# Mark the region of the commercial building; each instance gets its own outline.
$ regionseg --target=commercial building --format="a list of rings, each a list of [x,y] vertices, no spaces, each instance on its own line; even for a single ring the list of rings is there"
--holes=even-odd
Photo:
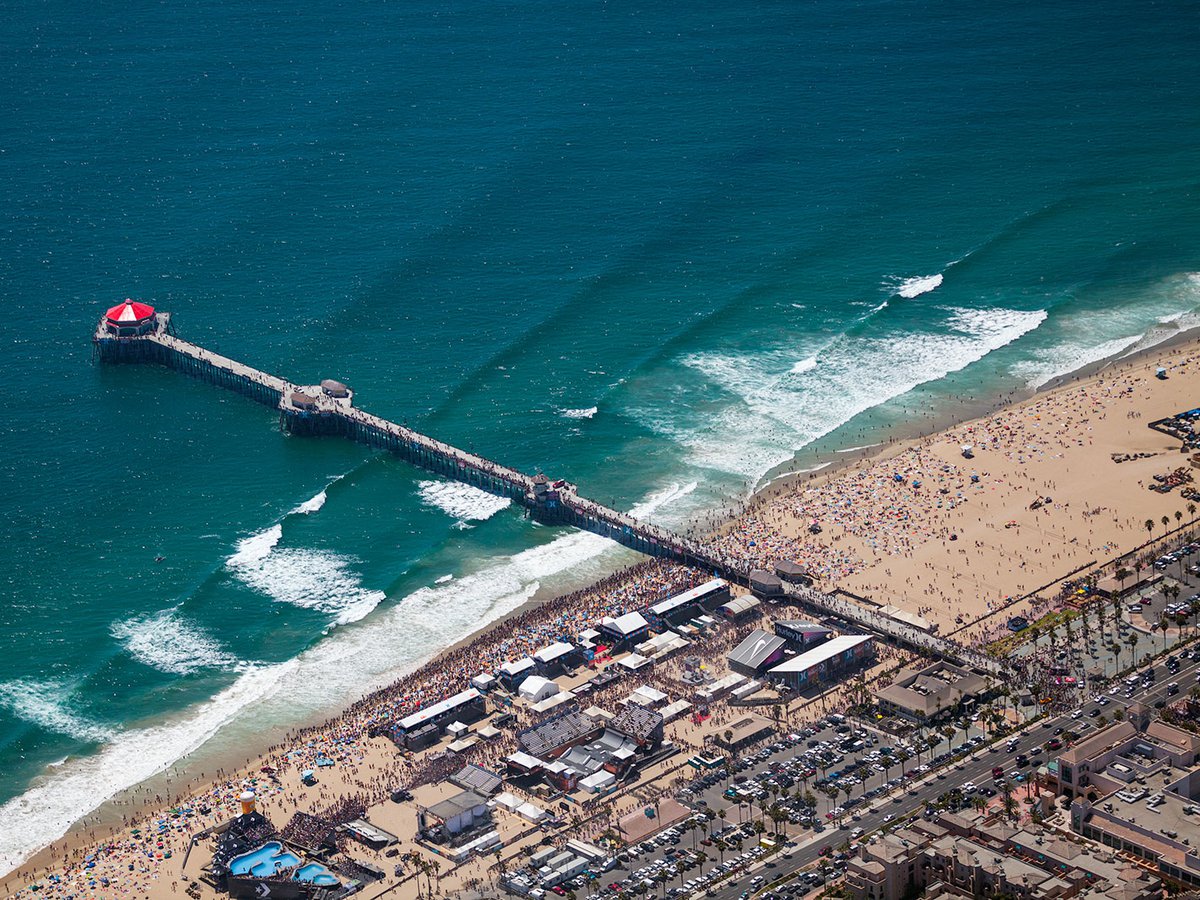
[[[730,586],[726,580],[717,578],[675,596],[651,605],[648,610],[651,616],[672,625],[687,621],[703,608],[708,608],[728,600],[730,595]]]
[[[866,635],[841,635],[779,664],[768,670],[766,677],[773,682],[782,683],[798,690],[802,690],[819,681],[824,682],[839,674],[859,667],[874,656],[873,638]]]
[[[760,629],[754,629],[727,656],[727,661],[731,670],[750,676],[755,676],[780,662],[783,658],[788,642],[785,638],[771,634]]]
[[[1170,882],[1195,889],[1200,886],[1200,736],[1158,721],[1149,721],[1145,708],[1136,704],[1129,708],[1126,720],[1112,725],[1061,753],[1048,768],[1048,778],[1072,799],[1070,810],[1072,830],[1110,847],[1138,857]]]
[[[892,684],[878,691],[876,697],[880,710],[918,721],[923,721],[958,710],[964,702],[985,692],[989,686],[986,677],[942,660],[920,669],[905,669],[900,671]]]
[[[765,739],[774,733],[774,726],[768,719],[754,714],[750,714],[732,723],[726,728],[719,731],[715,737],[716,743],[727,750],[736,751]]]
[[[431,843],[458,846],[491,830],[492,824],[491,810],[486,797],[471,790],[464,790],[429,807],[417,807],[417,821],[419,833]]]
[[[770,571],[759,569],[751,571],[749,575],[749,584],[751,592],[761,598],[775,598],[783,596],[785,592],[781,578],[777,575]]]
[[[1162,882],[1109,852],[1043,830],[1025,831],[971,817],[944,814],[933,822],[918,821],[863,846],[847,864],[846,891],[853,900],[899,900],[907,896],[942,898],[1012,897],[1016,900],[1056,900],[1077,897],[1110,900],[1149,900],[1161,896]]]
[[[478,689],[470,688],[452,697],[426,707],[400,720],[391,732],[392,739],[398,744],[411,749],[421,749],[435,744],[448,726],[455,722],[471,723],[480,719],[486,714],[486,702]]]
[[[784,581],[807,586],[813,583],[812,574],[808,567],[792,560],[781,560],[776,562],[773,568],[774,574]]]
[[[530,657],[524,657],[520,659],[506,662],[500,668],[497,674],[498,679],[504,688],[511,692],[515,692],[520,683],[525,679],[536,672],[536,662]]]
[[[605,636],[617,644],[630,646],[643,640],[648,636],[649,628],[649,623],[641,613],[636,611],[627,613],[619,617],[604,617],[599,624],[599,631]]]
[[[580,651],[570,643],[558,641],[535,652],[532,657],[535,663],[538,673],[544,676],[552,677],[578,665],[582,658]]]
[[[833,630],[813,622],[800,620],[781,620],[774,623],[774,632],[798,649],[806,649],[816,644],[822,643],[833,635]]]

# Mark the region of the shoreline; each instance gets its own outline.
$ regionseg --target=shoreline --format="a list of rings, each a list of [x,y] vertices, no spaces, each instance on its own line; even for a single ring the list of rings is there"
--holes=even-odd
[[[1015,408],[1033,398],[1072,388],[1118,366],[1126,370],[1144,365],[1151,354],[1167,354],[1198,339],[1200,328],[1182,331],[1154,345],[1123,355],[1117,354],[1051,380],[1022,396],[1002,395],[973,403],[970,417],[948,416],[935,422],[923,422],[914,434],[849,453],[830,452],[829,464],[819,472],[795,472],[779,477],[749,495],[742,510],[738,510],[717,529],[728,528],[746,508],[763,503],[807,478],[810,486],[824,485],[858,465],[896,455],[954,427],[977,420],[1001,409]],[[90,845],[123,829],[126,816],[143,816],[166,805],[151,799],[155,785],[170,783],[175,797],[190,794],[213,781],[213,776],[197,772],[197,759],[204,758],[201,747],[164,771],[117,794],[77,821],[66,833],[18,864],[18,868],[43,869],[50,860],[50,847]],[[380,677],[383,687],[346,701],[333,713],[316,713],[302,721],[274,726],[258,741],[214,753],[212,758],[223,757],[234,771],[243,771],[248,757],[253,763],[283,744],[293,742],[332,723],[364,700],[506,626],[510,622],[567,595],[555,588],[541,588],[521,605],[448,646],[439,648],[422,659]],[[0,877],[10,889],[14,871]],[[145,791],[141,803],[132,803]]]
[[[1036,388],[999,394],[993,399],[971,399],[969,414],[952,414],[948,411],[931,422],[925,423],[900,436],[852,451],[834,450],[815,456],[810,465],[804,469],[781,472],[754,489],[744,501],[746,508],[774,497],[806,480],[813,486],[819,486],[865,462],[883,459],[918,445],[929,438],[954,428],[979,421],[1005,408],[1019,405],[1035,398],[1068,389],[1102,374],[1115,366],[1141,366],[1152,354],[1171,352],[1186,344],[1200,341],[1200,324],[1191,328],[1183,329],[1159,342],[1131,351],[1122,351],[1086,364],[1078,369],[1050,378]]]

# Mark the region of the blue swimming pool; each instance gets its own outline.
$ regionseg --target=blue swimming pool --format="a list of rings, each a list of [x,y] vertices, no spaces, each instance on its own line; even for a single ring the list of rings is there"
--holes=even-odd
[[[235,858],[230,861],[230,873],[234,875],[253,875],[257,877],[267,877],[300,864],[300,859],[289,851],[285,850],[279,842],[269,842],[258,848]]]
[[[321,864],[311,863],[304,866],[297,871],[295,876],[297,880],[309,882],[317,885],[328,886],[338,885],[340,881]]]

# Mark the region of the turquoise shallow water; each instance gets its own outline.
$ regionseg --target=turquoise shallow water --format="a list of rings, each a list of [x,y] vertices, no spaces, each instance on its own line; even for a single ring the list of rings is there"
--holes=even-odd
[[[1049,3],[1035,5],[703,3],[662,10],[621,3],[89,5],[43,2],[8,11],[0,73],[0,283],[7,306],[0,602],[0,860],[10,862],[62,830],[95,801],[209,740],[235,742],[259,724],[331,708],[544,588],[574,584],[626,558],[600,539],[535,527],[498,503],[340,441],[283,438],[270,410],[160,369],[93,367],[88,339],[100,311],[128,294],[173,311],[181,335],[300,381],[338,376],[355,387],[360,405],[523,468],[569,477],[598,499],[679,527],[747,490],[798,452],[868,444],[915,416],[1030,385],[1193,324],[1200,299],[1196,21],[1181,4]]]

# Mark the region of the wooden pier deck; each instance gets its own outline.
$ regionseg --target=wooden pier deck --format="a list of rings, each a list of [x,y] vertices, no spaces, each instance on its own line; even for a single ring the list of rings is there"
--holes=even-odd
[[[541,474],[532,476],[354,407],[352,392],[335,382],[336,392],[323,385],[299,385],[184,340],[175,335],[169,313],[157,312],[151,330],[132,336],[113,336],[102,317],[93,338],[95,354],[104,362],[154,362],[238,392],[278,410],[281,428],[293,434],[336,435],[397,454],[418,467],[516,501],[540,521],[577,527],[603,536],[648,555],[671,558],[747,585],[750,573],[744,566],[730,561],[700,543],[580,496],[576,486],[564,480],[554,481]],[[786,594],[802,604],[919,651],[951,658],[995,675],[1004,674],[1005,663],[969,649],[952,640],[923,632],[905,623],[875,613],[851,601],[811,589],[788,586]]]

